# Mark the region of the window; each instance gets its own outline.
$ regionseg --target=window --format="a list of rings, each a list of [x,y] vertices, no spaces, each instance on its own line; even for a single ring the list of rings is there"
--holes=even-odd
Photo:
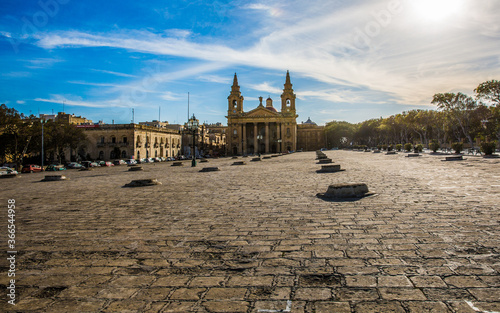
[[[115,153],[116,152],[112,151],[110,153],[110,159],[115,159]]]
[[[104,151],[100,151],[99,154],[99,158],[100,160],[104,159]]]
[[[113,136],[111,138],[111,143],[116,143],[116,138],[117,137]]]
[[[125,135],[122,139],[123,144],[124,143],[127,143],[127,138]]]
[[[233,100],[233,108],[236,109],[237,107],[237,100]]]
[[[137,137],[137,143],[140,143],[141,141],[141,139],[139,135]]]
[[[127,154],[125,150],[123,150],[121,154],[121,158],[126,159],[127,158]]]
[[[287,136],[290,136],[290,128],[287,128]]]
[[[286,101],[286,105],[287,107],[291,105],[291,103],[290,99],[287,99]]]
[[[237,130],[235,129],[233,133],[235,134],[233,135],[237,135]]]
[[[101,136],[100,139],[100,143],[104,143],[105,141],[103,140],[105,140],[104,136]]]

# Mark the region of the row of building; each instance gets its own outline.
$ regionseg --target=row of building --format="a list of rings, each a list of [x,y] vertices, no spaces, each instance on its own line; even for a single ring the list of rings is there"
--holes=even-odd
[[[257,107],[249,111],[244,111],[243,104],[244,98],[241,94],[236,73],[228,100],[227,127],[220,124],[201,124],[195,138],[195,144],[196,154],[211,155],[215,156],[276,153],[301,150],[306,151],[312,151],[325,147],[325,135],[324,126],[318,126],[308,118],[306,122],[297,125],[296,98],[292,86],[289,72],[287,72],[283,91],[280,101],[281,111],[274,108],[272,99],[268,98],[264,107],[262,96]],[[95,123],[83,117],[61,112],[56,115],[40,115],[41,119],[52,119],[57,122],[69,123],[84,130],[88,139],[88,143],[75,152],[79,157],[103,160],[158,157],[191,156],[193,140],[191,132],[187,131],[186,125],[174,124],[158,121],[124,124],[113,124]]]

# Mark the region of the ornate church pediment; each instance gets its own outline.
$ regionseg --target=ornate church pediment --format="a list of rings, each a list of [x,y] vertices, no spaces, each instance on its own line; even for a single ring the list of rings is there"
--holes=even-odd
[[[270,110],[263,107],[257,107],[257,108],[253,110],[246,113],[245,117],[265,117],[269,116],[270,117],[274,117],[279,116],[279,113],[271,111]]]

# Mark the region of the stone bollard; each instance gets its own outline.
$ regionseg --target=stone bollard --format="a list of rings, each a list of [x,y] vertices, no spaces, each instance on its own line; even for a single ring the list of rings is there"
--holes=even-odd
[[[363,183],[347,183],[345,184],[335,184],[329,186],[326,193],[318,193],[316,196],[327,200],[336,200],[357,199],[374,194],[369,192],[367,185]]]
[[[316,171],[318,173],[333,173],[342,171],[346,171],[340,168],[342,167],[339,165],[323,165],[321,169]]]
[[[253,158],[252,157],[251,162],[260,161],[261,161],[261,158],[259,157],[255,157],[257,158]]]
[[[237,156],[233,156],[232,159],[238,159],[238,157]]]
[[[202,163],[206,163],[209,161],[207,159],[203,158],[202,159],[201,158],[199,162]]]
[[[230,165],[246,165],[246,162],[242,161],[235,161],[237,162],[232,162],[234,163]]]
[[[217,167],[206,167],[202,169],[198,172],[210,172],[219,171],[221,170]]]
[[[388,155],[395,155],[398,153],[395,151],[389,151],[385,154]]]
[[[48,181],[58,181],[67,180],[67,178],[63,175],[46,175],[44,179],[40,180],[45,182]]]
[[[409,157],[419,157],[422,156],[418,153],[410,153],[406,156]]]
[[[263,159],[271,159],[271,156],[264,156]]]
[[[129,183],[123,186],[124,187],[144,187],[148,186],[161,185],[162,183],[158,181],[156,180],[158,179],[144,179],[140,180],[133,180]]]
[[[332,160],[333,159],[327,158],[325,159],[320,159],[318,163],[316,164],[326,164],[333,163]]]
[[[183,166],[183,162],[173,162],[171,166]]]

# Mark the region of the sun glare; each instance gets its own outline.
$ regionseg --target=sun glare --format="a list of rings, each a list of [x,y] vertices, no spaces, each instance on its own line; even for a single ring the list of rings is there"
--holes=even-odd
[[[412,3],[413,9],[416,15],[420,18],[430,21],[442,21],[451,18],[456,15],[461,11],[463,4],[463,0],[413,0]]]

